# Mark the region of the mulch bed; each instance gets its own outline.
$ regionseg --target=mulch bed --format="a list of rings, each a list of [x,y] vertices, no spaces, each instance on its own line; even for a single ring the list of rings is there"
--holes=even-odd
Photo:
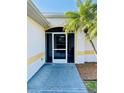
[[[95,62],[91,62],[87,63],[81,64],[76,64],[76,66],[79,72],[82,79],[83,80],[87,81],[88,80],[97,80],[97,63]]]

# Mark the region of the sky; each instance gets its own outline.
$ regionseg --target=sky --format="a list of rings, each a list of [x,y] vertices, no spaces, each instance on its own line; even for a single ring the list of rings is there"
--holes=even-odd
[[[62,13],[66,11],[75,11],[76,9],[76,0],[32,0],[32,1],[41,12],[47,12],[45,13],[50,12],[58,12]],[[92,1],[95,3],[98,1],[94,0]]]

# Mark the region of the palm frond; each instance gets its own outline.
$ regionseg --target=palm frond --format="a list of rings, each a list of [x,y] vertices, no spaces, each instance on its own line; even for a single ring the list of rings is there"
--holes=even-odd
[[[86,28],[88,28],[88,35],[90,36],[86,36],[87,38],[91,40],[93,38],[97,35],[97,29],[96,31],[97,23],[97,5],[93,3],[92,4],[92,0],[84,0],[84,2],[81,2],[81,0],[77,0],[77,6],[78,10],[75,12],[70,11],[66,12],[65,11],[65,16],[69,17],[68,18],[66,21],[66,25],[64,27],[65,31],[68,32],[72,31],[76,32],[78,31],[82,31]]]
[[[66,12],[63,14],[67,17],[71,18],[75,18],[80,17],[78,13],[77,12],[73,12],[70,11]]]

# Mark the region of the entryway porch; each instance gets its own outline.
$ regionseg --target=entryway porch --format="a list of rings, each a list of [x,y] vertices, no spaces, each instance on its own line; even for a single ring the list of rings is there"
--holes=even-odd
[[[88,93],[88,92],[85,86],[80,77],[76,67],[75,64],[71,63],[64,63],[60,64],[54,63],[46,63],[48,64],[44,64],[39,70],[28,82],[28,93]]]

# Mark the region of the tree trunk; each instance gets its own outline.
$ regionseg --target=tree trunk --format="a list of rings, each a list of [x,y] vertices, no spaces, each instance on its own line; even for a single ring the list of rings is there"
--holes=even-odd
[[[91,39],[89,38],[91,40],[89,40],[96,54],[97,54],[96,48],[95,47]],[[85,32],[88,37],[89,37],[89,34],[86,32]]]
[[[91,39],[90,38],[89,33],[88,35],[88,30],[87,26],[84,30],[84,32],[86,35],[87,36],[88,36],[90,42],[96,54],[97,54],[97,52],[93,43]]]
[[[91,39],[90,42],[96,54],[97,54],[96,48],[95,47]]]

